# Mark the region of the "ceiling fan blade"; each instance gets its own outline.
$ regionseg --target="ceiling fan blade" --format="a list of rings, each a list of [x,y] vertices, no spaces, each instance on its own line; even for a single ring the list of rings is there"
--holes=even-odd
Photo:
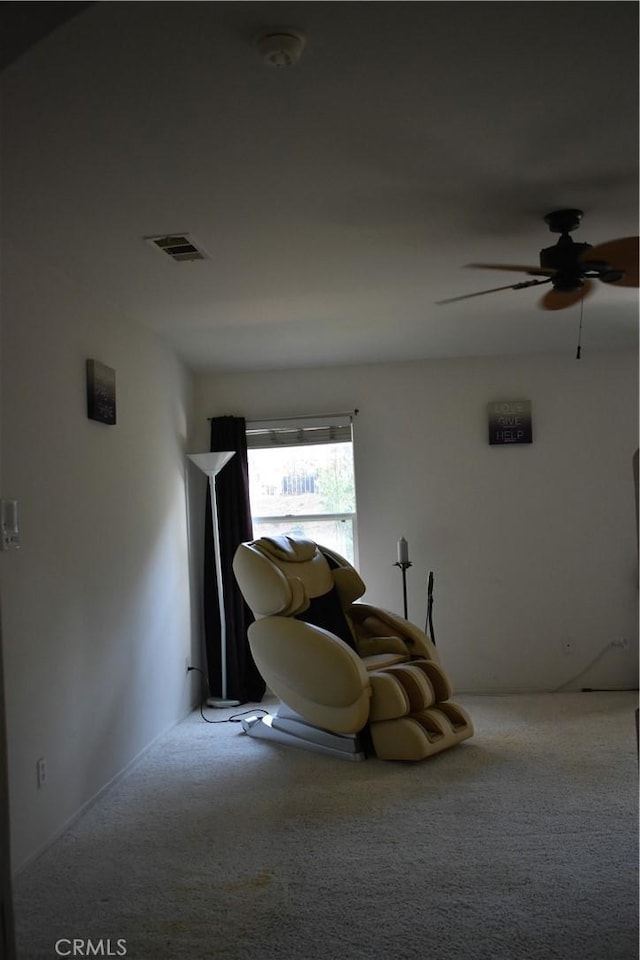
[[[536,276],[538,275],[552,277],[557,271],[529,265],[499,264],[477,263],[472,263],[465,266],[469,268],[490,269],[518,272]]]
[[[548,282],[550,280],[532,280],[510,285],[499,287],[459,296],[440,301],[435,301],[436,305],[442,305],[492,293],[507,290],[515,290]]]
[[[591,262],[596,263],[604,263],[616,271],[622,271],[623,275],[620,279],[608,280],[604,277],[599,278],[606,283],[616,286],[639,287],[639,237],[628,237],[606,242],[588,250],[580,257],[580,261],[586,266]]]
[[[539,306],[543,309],[552,311],[564,309],[573,305],[579,302],[594,292],[594,286],[591,281],[586,280],[581,288],[573,291],[560,291],[553,289],[548,291],[545,295],[539,302]]]

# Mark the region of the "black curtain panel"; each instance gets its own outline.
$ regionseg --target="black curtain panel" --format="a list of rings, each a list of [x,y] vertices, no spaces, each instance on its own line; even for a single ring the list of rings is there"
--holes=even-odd
[[[232,567],[233,558],[238,545],[253,538],[250,508],[245,418],[224,416],[211,419],[211,451],[235,451],[235,456],[223,467],[216,480],[216,491],[220,541],[222,578],[226,624],[227,698],[242,702],[261,702],[267,685],[258,672],[249,647],[247,630],[254,619],[236,583]],[[205,524],[204,577],[204,624],[209,686],[212,697],[221,695],[221,661],[220,652],[221,636],[215,564],[211,501],[207,493]]]

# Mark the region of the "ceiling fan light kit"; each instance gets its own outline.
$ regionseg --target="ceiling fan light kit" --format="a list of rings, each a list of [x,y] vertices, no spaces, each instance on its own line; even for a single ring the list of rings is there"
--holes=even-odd
[[[594,247],[587,243],[576,243],[569,234],[580,226],[584,214],[581,210],[569,208],[550,212],[544,218],[551,232],[560,234],[557,243],[539,251],[539,267],[507,264],[475,263],[466,265],[475,268],[522,272],[531,276],[544,277],[546,279],[531,280],[438,301],[440,305],[507,289],[515,290],[544,283],[551,283],[552,287],[538,303],[541,308],[547,310],[565,309],[581,301],[594,291],[593,278],[612,285],[635,287],[639,286],[638,267],[639,250],[638,237],[630,237],[609,241]]]

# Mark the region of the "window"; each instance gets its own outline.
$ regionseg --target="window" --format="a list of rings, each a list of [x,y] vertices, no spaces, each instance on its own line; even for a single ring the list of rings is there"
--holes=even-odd
[[[250,498],[254,538],[283,535],[302,536],[335,550],[352,563],[356,564],[356,515],[351,414],[328,417],[296,419],[273,422],[247,422],[247,434]]]

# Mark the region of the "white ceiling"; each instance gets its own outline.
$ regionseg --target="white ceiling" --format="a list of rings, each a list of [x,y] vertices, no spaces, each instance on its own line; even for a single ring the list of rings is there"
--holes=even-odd
[[[631,2],[102,2],[83,11],[11,63],[3,73],[3,231],[35,256],[65,273],[101,306],[158,331],[194,369],[229,370],[459,356],[575,351],[580,307],[552,313],[538,309],[539,289],[507,291],[439,307],[436,300],[528,279],[525,275],[464,268],[471,261],[537,264],[539,250],[556,242],[542,218],[559,207],[578,207],[586,213],[574,239],[594,244],[638,233],[638,4]],[[638,345],[638,291],[597,283],[597,292],[584,302],[583,357],[590,351]],[[259,56],[254,39],[262,28],[297,27],[309,37],[302,59],[292,68],[270,69]],[[189,231],[210,255],[205,261],[176,264],[145,243],[144,236]]]

